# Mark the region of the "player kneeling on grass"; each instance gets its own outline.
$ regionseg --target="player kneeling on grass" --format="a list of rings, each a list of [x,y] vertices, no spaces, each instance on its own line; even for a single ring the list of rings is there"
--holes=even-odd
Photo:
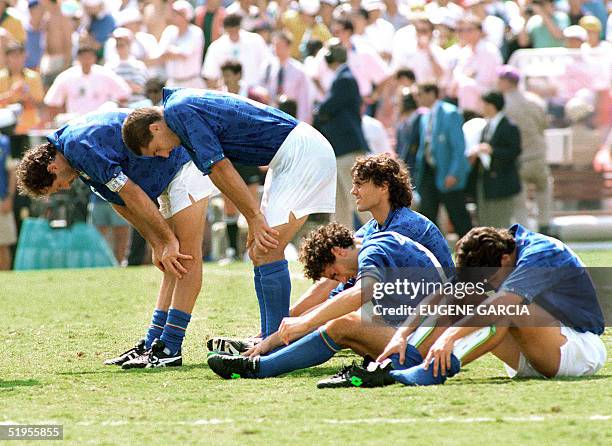
[[[77,177],[90,186],[94,192],[111,203],[114,209],[134,226],[152,246],[155,263],[164,273],[151,323],[144,339],[135,346],[116,358],[106,361],[110,365],[120,365],[124,368],[178,366],[182,364],[181,347],[194,305],[201,287],[202,273],[201,248],[208,198],[215,190],[210,180],[199,172],[183,148],[176,150],[167,159],[159,158],[138,159],[122,144],[121,127],[129,112],[122,110],[103,113],[91,113],[64,126],[48,138],[48,142],[27,150],[17,170],[19,188],[23,192],[35,197],[45,196],[70,187]],[[159,211],[153,202],[156,198],[160,204]]]
[[[395,324],[403,321],[405,317],[394,318],[392,314],[381,317],[375,315],[370,302],[374,285],[385,280],[386,276],[403,268],[411,268],[411,280],[433,283],[446,283],[445,273],[439,262],[427,248],[396,232],[380,232],[373,234],[365,240],[355,240],[352,232],[338,223],[331,223],[311,233],[304,242],[300,251],[300,260],[304,266],[305,275],[315,281],[323,277],[333,280],[344,282],[353,277],[357,278],[355,285],[302,316],[286,318],[282,321],[279,331],[258,345],[258,353],[264,354],[284,344],[292,343],[265,356],[234,356],[218,354],[209,357],[208,363],[212,370],[224,378],[242,377],[251,378],[272,377],[295,370],[318,365],[330,359],[335,353],[344,348],[350,348],[362,356],[378,357],[395,332]],[[344,373],[321,386],[342,387],[358,384],[364,386],[383,385],[377,379],[386,375],[386,369],[379,369],[371,376],[360,375],[363,370],[356,365],[351,373]],[[411,345],[407,353],[413,366],[422,362],[422,357],[417,348]],[[415,303],[424,295],[414,295]]]
[[[123,136],[127,146],[138,155],[167,157],[179,145],[183,144],[196,165],[238,208],[245,217],[249,226],[248,243],[249,255],[254,265],[254,286],[260,308],[261,333],[264,338],[277,330],[282,319],[289,314],[291,284],[288,265],[283,254],[286,246],[306,220],[307,216],[314,213],[331,213],[335,212],[336,162],[333,149],[327,140],[315,129],[274,108],[232,94],[194,89],[164,88],[163,93],[163,107],[137,109],[130,114],[123,127]],[[233,166],[234,162],[247,166],[268,166],[261,208]]]
[[[445,270],[450,278],[453,274],[454,264],[448,244],[440,231],[429,219],[410,209],[412,201],[412,187],[409,172],[401,161],[397,161],[387,153],[358,157],[352,168],[352,193],[356,200],[357,209],[361,212],[371,211],[373,218],[361,227],[354,235],[355,239],[365,240],[375,233],[393,231],[409,238],[430,250]],[[299,316],[349,288],[355,283],[355,278],[351,278],[345,283],[340,283],[336,280],[321,278],[306,291],[290,309],[290,316]],[[212,338],[207,344],[210,351],[222,353],[242,353],[249,350],[250,346],[240,339],[220,338]],[[264,354],[260,346],[250,350],[249,354]]]
[[[606,362],[606,349],[600,337],[604,330],[604,321],[594,285],[582,262],[572,250],[560,241],[538,233],[532,232],[517,224],[508,230],[488,227],[474,228],[456,244],[456,261],[460,277],[486,279],[498,292],[483,302],[474,316],[469,316],[447,328],[438,329],[429,338],[435,338],[422,364],[406,370],[391,372],[396,380],[408,385],[440,384],[451,365],[455,374],[458,370],[457,364],[466,364],[489,352],[503,361],[510,377],[576,377],[594,375]],[[399,329],[378,360],[382,361],[390,356],[404,351],[407,340],[418,324],[414,318]],[[482,267],[495,270],[493,274],[483,274]],[[523,305],[522,310],[517,312],[516,307]],[[477,328],[490,324],[491,328]]]

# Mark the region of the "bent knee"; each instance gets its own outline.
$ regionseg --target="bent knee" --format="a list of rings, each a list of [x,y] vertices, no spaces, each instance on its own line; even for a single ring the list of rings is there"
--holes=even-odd
[[[351,313],[349,314],[329,322],[325,325],[325,330],[328,335],[331,336],[334,341],[340,344],[344,343],[351,338],[351,334],[355,331],[356,326],[360,321],[359,315],[355,313]]]

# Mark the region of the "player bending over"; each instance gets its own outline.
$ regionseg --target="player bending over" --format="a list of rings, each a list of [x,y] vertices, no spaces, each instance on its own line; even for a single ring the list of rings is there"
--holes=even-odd
[[[178,366],[182,364],[181,347],[194,305],[200,290],[202,277],[201,247],[208,198],[215,190],[210,180],[199,172],[182,147],[166,159],[161,158],[137,159],[124,145],[121,136],[121,127],[128,113],[122,110],[103,113],[91,113],[64,126],[48,138],[48,142],[27,150],[17,170],[19,188],[23,192],[36,197],[48,195],[69,187],[77,177],[90,186],[93,191],[111,203],[114,209],[134,226],[153,247],[154,262],[164,273],[150,327],[142,341],[118,357],[107,361],[111,365],[120,365],[124,368],[143,367]],[[153,202],[156,198],[160,204],[159,211]]]
[[[123,126],[123,137],[126,144],[137,155],[168,157],[179,144],[186,148],[194,163],[238,208],[247,220],[249,228],[248,245],[249,255],[254,265],[254,283],[260,309],[261,333],[264,338],[276,331],[282,319],[289,315],[290,290],[291,286],[288,264],[284,257],[284,249],[305,221],[308,215],[314,213],[333,213],[335,209],[336,163],[332,147],[322,135],[310,126],[276,109],[232,94],[203,90],[164,88],[163,93],[163,107],[142,108],[132,112]],[[233,162],[248,166],[269,166],[260,207],[233,166]]]

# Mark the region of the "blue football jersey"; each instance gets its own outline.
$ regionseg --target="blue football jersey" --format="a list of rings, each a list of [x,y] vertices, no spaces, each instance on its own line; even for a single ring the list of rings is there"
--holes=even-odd
[[[117,192],[127,177],[142,188],[145,193],[153,200],[159,197],[185,163],[189,162],[189,156],[182,147],[172,151],[169,158],[153,157],[137,157],[123,143],[121,132],[122,125],[130,110],[118,110],[109,112],[92,112],[67,124],[48,137],[49,141],[63,154],[72,167],[79,172],[80,179],[90,186],[96,193],[108,201],[120,205],[125,205]]]
[[[243,165],[264,166],[269,164],[288,135],[299,123],[296,119],[278,109],[232,94],[206,90],[175,88],[164,88],[163,93],[164,119],[171,130],[176,133],[196,165],[205,174],[209,174],[213,165],[224,158]]]
[[[529,230],[516,223],[509,230],[515,237],[517,249],[517,259],[515,268],[501,285],[500,290],[510,292],[521,296],[527,304],[534,302],[541,306],[563,323],[581,332],[589,331],[599,335],[604,332],[604,320],[594,285],[583,263],[571,249],[559,240]]]

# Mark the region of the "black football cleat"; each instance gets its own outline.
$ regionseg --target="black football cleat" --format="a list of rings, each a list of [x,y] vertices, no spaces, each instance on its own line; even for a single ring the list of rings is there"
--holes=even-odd
[[[259,370],[259,358],[252,359],[244,356],[235,356],[224,354],[215,354],[208,357],[208,364],[212,371],[221,377],[225,379],[250,378],[255,378],[254,374]]]
[[[251,340],[247,340],[235,339],[227,337],[214,337],[207,340],[206,344],[207,348],[210,352],[223,353],[234,355],[238,355],[244,353],[255,345]]]
[[[352,365],[343,367],[338,373],[327,379],[322,380],[317,383],[317,388],[335,388],[362,387],[366,388],[379,387],[395,384],[397,382],[388,374],[393,368],[391,361],[385,361],[384,363],[370,362],[365,369],[354,361]]]
[[[122,369],[143,368],[173,367],[182,366],[182,356],[180,351],[173,355],[169,351],[162,340],[156,339],[153,343],[150,350],[147,351],[138,357],[123,364]]]
[[[115,358],[109,359],[104,361],[104,365],[113,365],[120,366],[129,361],[132,360],[145,353],[146,350],[145,345],[145,340],[141,339],[135,346]]]

